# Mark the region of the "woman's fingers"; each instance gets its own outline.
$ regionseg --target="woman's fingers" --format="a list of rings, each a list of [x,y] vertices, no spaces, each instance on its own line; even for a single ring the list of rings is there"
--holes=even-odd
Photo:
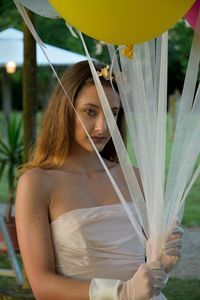
[[[160,260],[159,262],[154,262],[150,263],[151,275],[151,298],[153,295],[157,296],[160,294],[162,287],[163,289],[166,285],[168,278],[167,274],[165,273],[161,263],[160,264]]]
[[[180,239],[175,239],[177,240],[172,240],[164,244],[163,249],[165,250],[173,248],[181,248],[182,246],[182,240]]]
[[[167,282],[168,278],[167,274],[165,273],[163,269],[162,270],[160,269],[152,269],[153,282],[153,286],[154,288],[158,288],[160,289],[164,288]]]
[[[181,238],[184,232],[184,229],[183,228],[179,226],[176,226],[172,228],[170,232],[171,239],[172,238]]]
[[[181,239],[184,232],[184,229],[180,226],[176,226],[172,227],[167,238],[166,243],[172,240],[174,240]]]
[[[166,274],[160,261],[155,261],[157,262],[151,262],[149,268],[150,266],[152,279],[153,284],[153,288],[156,289],[162,289],[166,285],[168,278],[167,274]]]

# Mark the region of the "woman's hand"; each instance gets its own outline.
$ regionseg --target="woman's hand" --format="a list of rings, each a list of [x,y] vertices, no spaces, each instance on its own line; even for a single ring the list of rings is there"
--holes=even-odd
[[[167,273],[171,271],[180,259],[181,255],[182,241],[183,228],[179,226],[181,225],[181,224],[179,220],[176,220],[171,230],[163,247],[162,257],[161,258],[161,262],[164,268],[165,272],[167,272]]]
[[[165,272],[169,273],[174,267],[180,259],[181,255],[182,241],[183,228],[179,226],[181,225],[181,224],[179,220],[175,220],[171,229],[167,237],[166,241],[162,247],[162,251],[161,256],[157,257],[157,259],[160,259],[163,266]],[[146,251],[149,262],[150,261],[152,260],[152,243],[150,239],[149,239],[146,244]]]
[[[167,274],[165,273],[161,264],[158,260],[153,262],[147,263],[141,265],[133,277],[133,278],[124,283],[120,288],[119,293],[119,300],[149,300],[152,296],[157,295],[159,295],[161,290],[165,285],[166,284]]]

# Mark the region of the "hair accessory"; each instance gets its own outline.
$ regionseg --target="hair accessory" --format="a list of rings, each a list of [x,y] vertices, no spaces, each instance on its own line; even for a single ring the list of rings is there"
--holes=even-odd
[[[105,80],[115,79],[114,78],[114,76],[112,75],[110,76],[109,66],[107,64],[107,66],[102,68],[101,71],[97,71],[97,73],[99,77],[103,76]]]
[[[133,45],[128,45],[130,46],[127,46],[123,49],[121,53],[126,57],[130,59],[133,59],[134,53]]]

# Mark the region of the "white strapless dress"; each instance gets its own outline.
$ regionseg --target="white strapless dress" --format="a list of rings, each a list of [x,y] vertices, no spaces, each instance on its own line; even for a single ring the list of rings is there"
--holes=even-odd
[[[51,230],[54,249],[56,270],[58,274],[70,278],[82,280],[90,280],[93,278],[119,279],[125,281],[131,278],[137,270],[140,265],[145,262],[145,246],[138,237],[122,205],[118,204],[76,209],[65,213],[51,223]],[[161,295],[155,298],[160,300],[166,298]],[[133,209],[133,205],[129,206]]]

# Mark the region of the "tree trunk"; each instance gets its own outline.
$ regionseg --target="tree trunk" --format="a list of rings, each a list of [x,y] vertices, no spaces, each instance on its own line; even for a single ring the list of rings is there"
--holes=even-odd
[[[24,54],[23,77],[23,110],[24,132],[25,159],[26,162],[28,160],[31,146],[34,144],[36,136],[36,123],[37,101],[36,97],[37,93],[37,73],[36,50],[36,43],[26,24],[24,24]],[[23,288],[25,289],[30,288],[29,284],[24,268],[23,269],[24,279]],[[34,24],[34,14],[28,10],[26,11]]]
[[[37,74],[36,49],[36,44],[34,38],[25,23],[24,26],[24,54],[23,77],[23,109],[24,131],[24,136],[25,156],[25,160],[29,158],[30,147],[34,144],[36,135],[36,118],[37,102],[36,98],[37,90],[36,92],[37,86],[36,80]],[[33,23],[34,17],[33,13],[27,10],[27,12]]]
[[[7,74],[5,69],[3,69],[2,72],[2,103],[3,119],[4,123],[2,127],[5,133],[6,131],[9,115],[11,111],[12,103],[12,98],[11,85],[11,81],[9,75],[10,74]]]

